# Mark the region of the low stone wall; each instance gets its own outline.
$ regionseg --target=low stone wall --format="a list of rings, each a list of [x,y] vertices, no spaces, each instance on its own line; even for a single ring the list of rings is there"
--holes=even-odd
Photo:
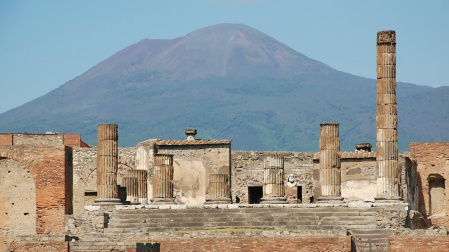
[[[67,218],[66,232],[72,236],[78,236],[83,235],[89,233],[103,233],[104,229],[108,222],[110,216],[113,210],[114,206],[102,206],[104,207],[96,206],[86,206],[84,212],[79,212],[69,216]]]

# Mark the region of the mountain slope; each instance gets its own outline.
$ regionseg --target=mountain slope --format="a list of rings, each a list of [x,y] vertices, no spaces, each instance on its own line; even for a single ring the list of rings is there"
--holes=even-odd
[[[340,122],[341,150],[352,150],[357,142],[375,142],[375,125],[376,85],[374,80],[359,77],[337,71],[322,63],[308,58],[264,34],[245,25],[223,24],[200,29],[180,38],[169,40],[143,40],[122,50],[79,76],[51,92],[24,105],[0,115],[0,132],[41,132],[52,131],[80,133],[86,142],[96,145],[96,124],[101,123],[118,123],[120,132],[119,145],[124,146],[134,146],[140,141],[151,138],[184,139],[183,129],[193,127],[199,130],[198,138],[207,139],[225,138],[233,140],[233,149],[250,150],[273,150],[318,151],[319,122]],[[397,92],[398,100],[400,151],[407,150],[409,141],[449,141],[449,87],[435,88],[399,83]]]

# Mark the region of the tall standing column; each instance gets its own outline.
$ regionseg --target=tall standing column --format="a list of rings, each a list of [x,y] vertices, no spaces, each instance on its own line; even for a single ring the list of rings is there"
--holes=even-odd
[[[98,124],[98,135],[97,158],[97,198],[94,203],[101,205],[114,204],[120,204],[121,202],[118,196],[117,178],[118,162],[118,124]]]
[[[226,174],[210,174],[209,177],[209,181],[208,194],[206,199],[206,203],[211,204],[227,204],[231,203],[230,192],[228,184],[228,175]]]
[[[319,151],[320,155],[320,173],[321,195],[317,200],[323,202],[332,201],[340,201],[344,199],[341,196],[341,171],[340,150],[339,127],[339,123],[320,123],[320,130]]]
[[[264,173],[263,198],[261,198],[261,204],[283,204],[287,203],[285,195],[284,180],[284,156],[279,154],[269,154],[264,156],[263,164],[264,168]]]
[[[173,163],[173,155],[163,154],[155,154],[155,165],[153,171],[153,197],[154,195],[153,202],[156,203],[174,203],[173,190],[173,174],[174,170]]]
[[[147,173],[149,173],[145,170],[128,170],[126,174],[126,177],[136,178],[137,180],[137,195],[138,201],[142,204],[148,204],[147,193]]]
[[[395,46],[396,44],[395,31],[381,31],[377,33],[377,95],[376,118],[376,150],[377,154],[376,158],[377,174],[377,195],[374,200],[389,201],[396,201],[401,200],[399,193],[398,160],[398,155],[397,142],[398,138],[397,129],[397,110],[396,87],[396,59]]]

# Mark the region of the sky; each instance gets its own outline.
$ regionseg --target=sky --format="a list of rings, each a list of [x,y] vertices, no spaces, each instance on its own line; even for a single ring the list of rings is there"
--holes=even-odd
[[[0,0],[0,114],[48,93],[74,78],[122,49],[143,39],[170,39],[184,36],[193,31],[208,26],[223,23],[238,23],[250,26],[274,38],[308,57],[322,62],[338,70],[367,78],[376,78],[376,33],[382,30],[395,30],[397,46],[397,81],[434,87],[449,86],[449,1],[383,0],[373,1],[351,1],[253,0],[139,0],[129,1],[107,0],[84,0],[70,1],[50,0],[42,1]]]

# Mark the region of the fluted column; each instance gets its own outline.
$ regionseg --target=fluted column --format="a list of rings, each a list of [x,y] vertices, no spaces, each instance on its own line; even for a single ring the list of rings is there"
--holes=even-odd
[[[155,165],[153,171],[153,197],[154,195],[153,202],[156,203],[170,203],[174,202],[173,191],[173,174],[174,170],[173,163],[173,155],[163,154],[155,154]]]
[[[210,174],[209,177],[209,181],[208,194],[206,199],[206,203],[211,204],[227,204],[231,203],[230,192],[228,182],[228,175],[226,174]]]
[[[320,157],[320,175],[321,195],[317,200],[323,202],[332,201],[340,201],[344,199],[341,196],[341,171],[340,150],[339,127],[339,123],[320,123],[320,130],[319,149]]]
[[[97,198],[95,201],[96,204],[104,205],[105,204],[120,204],[120,200],[118,196],[117,178],[118,162],[118,124],[99,124],[98,127],[97,161]]]
[[[138,179],[134,177],[123,177],[122,180],[122,187],[123,185],[126,189],[127,196],[126,200],[133,204],[139,203],[138,190]]]
[[[137,184],[137,192],[138,202],[142,204],[148,204],[147,193],[147,176],[148,172],[145,170],[128,170],[126,173],[126,177],[136,178],[138,183]]]
[[[377,33],[377,95],[376,118],[376,143],[377,189],[377,195],[374,200],[389,201],[398,201],[402,199],[399,195],[400,183],[398,173],[398,153],[397,142],[398,138],[397,129],[397,110],[396,87],[396,59],[395,46],[396,44],[395,31],[381,31]]]
[[[263,164],[264,168],[263,191],[263,198],[261,199],[261,203],[268,204],[282,204],[287,203],[285,195],[284,180],[284,156],[279,154],[269,154],[264,156]]]

